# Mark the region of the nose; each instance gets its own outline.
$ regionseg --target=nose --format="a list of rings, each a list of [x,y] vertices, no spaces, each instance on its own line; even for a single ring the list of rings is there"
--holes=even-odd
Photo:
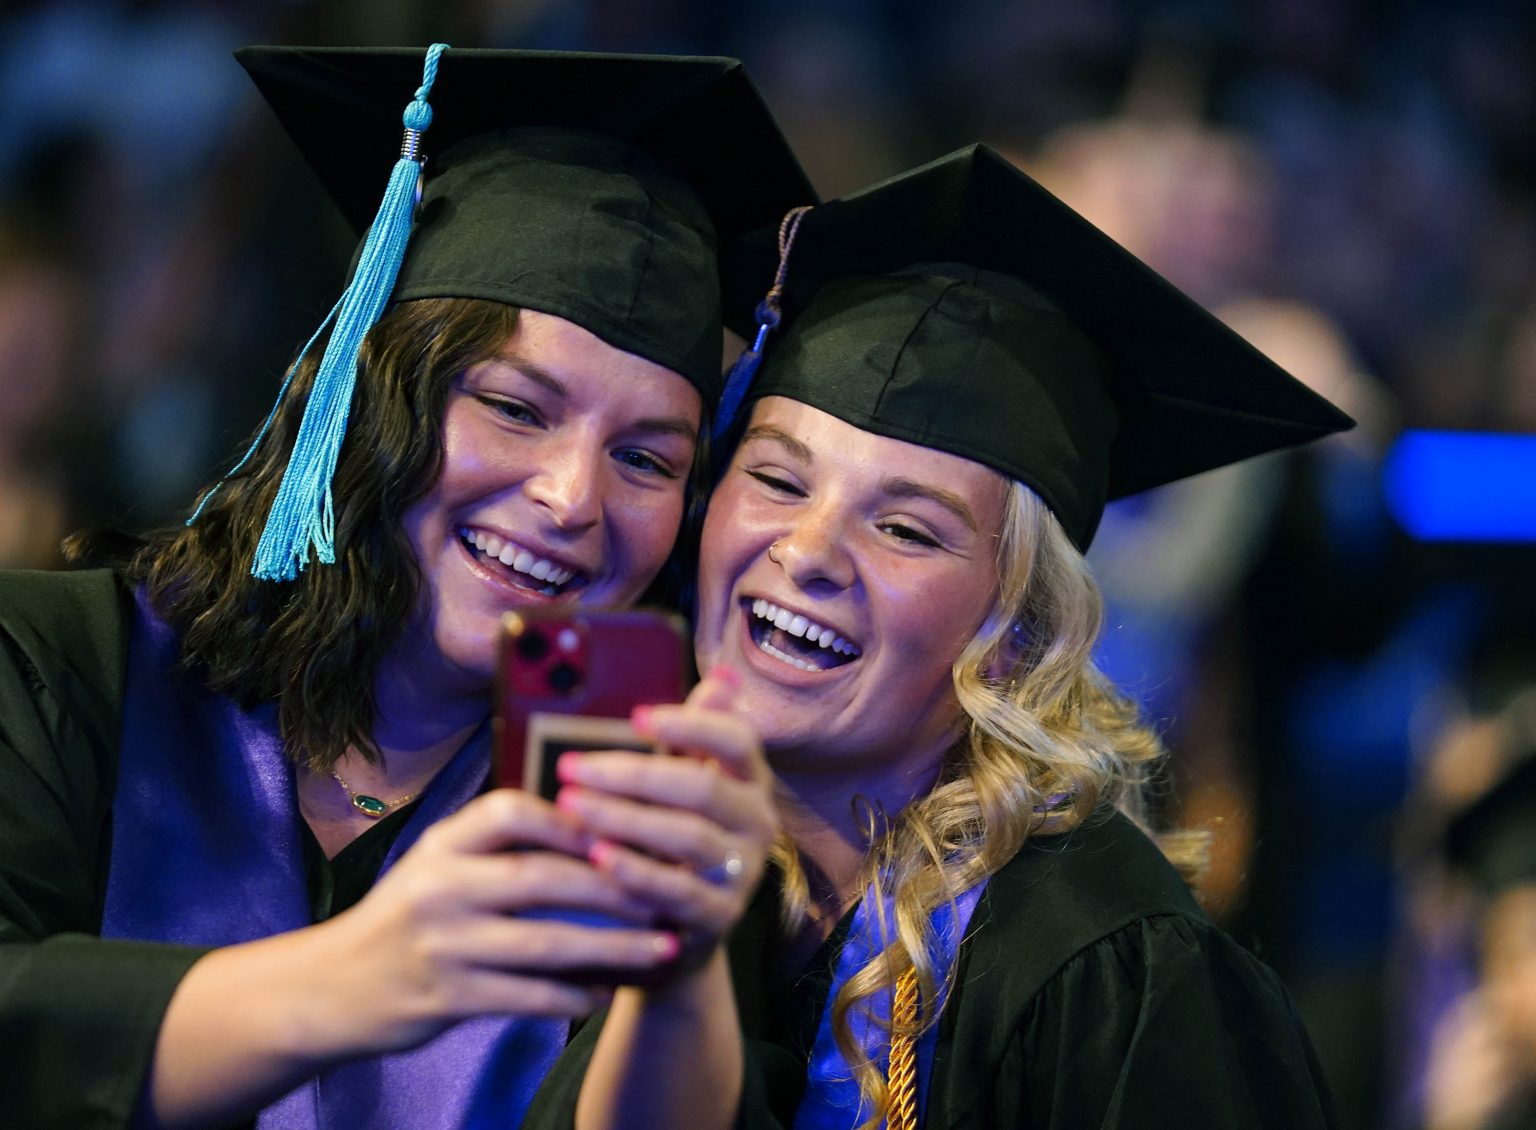
[[[835,515],[822,511],[804,513],[795,526],[781,534],[771,548],[770,557],[802,591],[812,592],[817,589],[840,590],[852,587],[856,578],[856,570],[842,526]]]
[[[578,533],[597,524],[602,513],[601,468],[602,453],[572,442],[544,452],[539,469],[526,480],[525,491],[529,498],[548,513],[555,526],[563,532]]]

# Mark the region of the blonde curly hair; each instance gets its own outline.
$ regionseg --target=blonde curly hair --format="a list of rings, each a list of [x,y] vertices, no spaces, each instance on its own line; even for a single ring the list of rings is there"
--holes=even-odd
[[[1164,751],[1156,734],[1139,719],[1137,708],[1092,665],[1091,652],[1101,626],[1103,601],[1086,562],[1039,497],[1021,483],[1011,482],[997,552],[999,595],[989,617],[953,664],[953,679],[965,729],[947,755],[935,786],[882,827],[874,826],[861,881],[875,901],[882,933],[892,941],[843,985],[829,1005],[838,1048],[853,1071],[869,1116],[860,1129],[878,1126],[887,1111],[888,1093],[881,1067],[854,1038],[849,1015],[893,987],[905,970],[915,967],[922,1001],[913,1029],[899,1033],[914,1038],[937,1022],[936,987],[953,975],[954,954],[947,969],[933,967],[931,912],[1004,867],[1031,835],[1061,833],[1077,825],[1102,802],[1112,803],[1143,824],[1144,788]],[[807,876],[791,843],[782,839],[771,852],[784,877],[786,925],[803,926],[811,909]],[[1191,882],[1203,866],[1203,843],[1198,836],[1165,837],[1161,847]],[[894,905],[894,924],[882,920],[887,895]]]

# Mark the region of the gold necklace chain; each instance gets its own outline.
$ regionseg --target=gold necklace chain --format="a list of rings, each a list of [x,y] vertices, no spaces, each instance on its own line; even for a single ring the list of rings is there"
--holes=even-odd
[[[354,808],[373,819],[378,819],[390,811],[409,802],[420,795],[420,790],[390,801],[386,801],[370,794],[362,793],[353,790],[335,769],[331,769],[331,775],[344,790]]]

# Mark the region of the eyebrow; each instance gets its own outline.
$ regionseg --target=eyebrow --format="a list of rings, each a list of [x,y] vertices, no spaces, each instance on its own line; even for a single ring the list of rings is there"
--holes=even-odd
[[[903,478],[894,478],[883,481],[882,488],[887,495],[898,498],[924,498],[932,501],[955,514],[973,533],[978,532],[978,524],[970,509],[958,495],[945,489]]]
[[[880,486],[884,494],[894,498],[921,498],[930,500],[955,514],[973,533],[980,529],[971,510],[960,496],[948,490],[902,477],[885,479]],[[776,443],[788,450],[791,455],[808,465],[814,463],[814,454],[806,444],[773,425],[758,424],[751,427],[743,434],[742,444],[757,438]]]
[[[814,463],[814,456],[809,446],[782,430],[772,425],[758,424],[750,427],[744,434],[741,441],[742,444],[759,439],[774,442],[785,448],[795,458],[808,465]]]
[[[649,417],[634,421],[627,427],[628,431],[659,435],[677,435],[692,440],[697,440],[701,432],[698,423],[681,417],[671,416],[669,417]]]
[[[514,351],[509,350],[498,354],[496,358],[556,395],[563,397],[567,395],[566,386],[556,377],[538,364]]]
[[[514,351],[507,350],[496,355],[496,359],[505,363],[527,378],[542,386],[552,393],[563,398],[567,396],[567,389],[563,382],[543,367]],[[626,430],[661,435],[676,435],[693,440],[699,439],[700,428],[698,423],[679,416],[647,417],[632,422]]]

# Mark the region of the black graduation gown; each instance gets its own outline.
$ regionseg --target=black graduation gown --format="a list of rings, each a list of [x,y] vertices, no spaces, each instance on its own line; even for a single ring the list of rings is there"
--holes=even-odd
[[[1158,849],[1125,816],[1106,811],[1068,835],[1033,840],[989,882],[962,945],[955,988],[941,1021],[922,1125],[931,1130],[1019,1127],[1031,1130],[1187,1130],[1188,1126],[1301,1130],[1333,1126],[1331,1110],[1312,1049],[1286,991],[1272,971],[1209,922]],[[772,909],[759,903],[732,940],[733,975],[747,1039],[747,1083],[739,1125],[771,1127],[791,1124],[804,1078],[805,1027],[764,961]],[[568,1126],[599,1024],[591,1023],[579,1032],[530,1112],[529,1127]],[[823,948],[806,974],[821,989],[811,1011],[820,1012],[836,945]]]
[[[0,573],[0,1066],[0,1109],[7,1124],[19,1126],[115,1127],[125,1125],[141,1088],[161,1016],[177,983],[203,950],[96,938],[101,926],[129,626],[127,599],[111,572]]]
[[[132,599],[111,571],[51,572],[0,572],[0,1126],[22,1128],[114,1128],[128,1125],[145,1078],[162,1017],[180,978],[207,949],[99,938],[110,857],[111,811],[116,781]],[[344,909],[368,890],[410,809],[404,807],[380,821],[329,862],[310,836],[304,850],[313,917],[318,921]]]

